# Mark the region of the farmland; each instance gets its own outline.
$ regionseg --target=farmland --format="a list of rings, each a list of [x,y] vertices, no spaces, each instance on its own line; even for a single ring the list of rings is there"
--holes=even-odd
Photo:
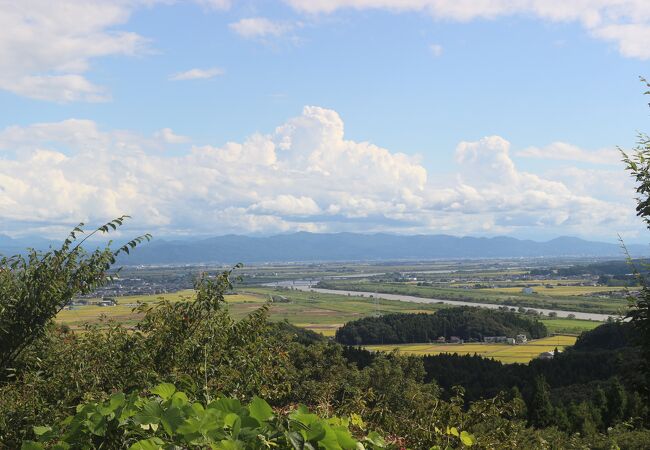
[[[400,282],[391,282],[368,280],[329,280],[318,284],[322,288],[407,295],[427,298],[469,301],[479,303],[491,303],[519,307],[555,309],[617,315],[627,307],[627,300],[623,297],[607,297],[595,296],[593,287],[571,286],[566,289],[552,288],[542,293],[527,295],[521,293],[521,287],[504,288],[511,290],[506,292],[502,289],[480,288],[471,289],[466,286],[458,286],[448,285],[440,287]],[[608,292],[615,289],[606,288]]]
[[[444,306],[437,304],[420,304],[362,297],[319,293],[285,289],[277,289],[266,287],[245,287],[239,289],[236,295],[226,295],[227,307],[234,317],[241,318],[268,302],[271,296],[287,298],[285,302],[274,302],[270,304],[270,319],[276,321],[286,320],[298,326],[310,329],[328,336],[333,336],[336,330],[346,322],[378,313],[398,312],[409,313],[431,313]],[[140,316],[132,310],[139,303],[150,303],[162,300],[176,301],[182,298],[192,298],[193,290],[183,290],[176,293],[157,295],[145,295],[116,297],[117,306],[105,307],[90,305],[61,311],[56,320],[73,328],[80,328],[85,323],[95,323],[105,320],[111,320],[130,325],[135,324]],[[595,327],[600,322],[570,319],[542,319],[551,332],[576,334]]]
[[[528,342],[527,344],[516,345],[475,343],[463,344],[397,344],[365,346],[368,350],[386,352],[397,350],[401,353],[409,355],[434,355],[443,353],[465,355],[472,355],[476,354],[487,358],[491,358],[506,363],[526,363],[533,359],[543,352],[553,351],[556,347],[560,350],[575,343],[576,337],[572,336],[556,335]]]

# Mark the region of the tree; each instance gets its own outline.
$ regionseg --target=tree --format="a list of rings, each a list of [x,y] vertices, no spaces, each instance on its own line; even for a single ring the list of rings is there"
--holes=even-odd
[[[541,428],[549,426],[553,423],[553,414],[554,410],[550,400],[549,386],[543,375],[538,375],[535,380],[533,393],[529,407],[529,423],[537,428]]]
[[[27,256],[17,255],[0,258],[0,380],[8,375],[6,371],[27,346],[43,335],[45,328],[52,320],[75,296],[87,294],[111,280],[108,271],[121,253],[127,253],[144,240],[150,240],[151,236],[147,234],[132,240],[115,251],[110,248],[110,243],[104,248],[99,248],[89,253],[84,249],[83,244],[91,237],[99,233],[107,233],[120,227],[128,216],[121,216],[85,235],[83,222],[74,228],[60,248],[43,253],[33,249],[28,250]]]
[[[638,195],[636,199],[637,203],[636,212],[650,230],[650,138],[647,134],[639,133],[637,145],[629,155],[622,151],[623,161],[626,167],[637,183],[636,191]],[[644,371],[646,375],[646,395],[650,389],[650,283],[640,272],[635,271],[642,287],[638,296],[629,296],[630,306],[627,316],[636,328],[638,340],[644,354],[645,364]],[[650,89],[650,84],[645,79],[640,79]],[[645,95],[650,95],[650,90],[645,92]]]
[[[617,377],[607,390],[607,422],[609,425],[613,425],[622,420],[625,416],[627,400],[627,396],[625,391]]]

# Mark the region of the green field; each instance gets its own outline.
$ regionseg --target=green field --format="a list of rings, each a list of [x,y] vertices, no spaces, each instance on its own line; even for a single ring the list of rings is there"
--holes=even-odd
[[[252,312],[266,303],[272,295],[286,297],[288,303],[270,303],[270,319],[276,321],[286,320],[296,325],[321,333],[326,336],[333,336],[338,328],[346,322],[379,313],[397,312],[410,313],[431,313],[439,309],[450,305],[428,304],[419,304],[381,299],[332,294],[326,294],[293,290],[277,290],[273,288],[243,288],[235,295],[225,295],[228,309],[235,318],[239,319]],[[96,323],[105,318],[129,325],[134,325],[140,317],[133,309],[139,303],[152,303],[163,299],[174,301],[184,298],[192,298],[193,290],[186,290],[175,293],[159,295],[147,295],[116,297],[118,305],[113,307],[83,306],[70,310],[62,310],[57,317],[57,321],[78,329],[86,323]],[[600,322],[571,319],[542,319],[551,333],[577,334],[598,326]]]
[[[552,319],[541,319],[541,320],[550,332],[554,334],[579,334],[585,331],[588,331],[602,324],[602,322],[587,320],[560,318],[556,318]]]
[[[395,350],[408,355],[434,355],[443,353],[464,355],[469,354],[476,354],[487,358],[491,358],[506,363],[526,363],[533,359],[543,352],[552,351],[557,347],[559,351],[575,343],[576,336],[568,336],[558,335],[536,340],[519,345],[474,343],[464,344],[394,344],[366,346],[367,350],[389,352]]]
[[[593,286],[582,286],[576,285],[572,286],[556,285],[550,284],[551,288],[544,285],[537,286],[533,285],[531,287],[536,294],[547,296],[580,296],[605,293],[615,291],[624,291],[626,287]],[[522,292],[522,287],[496,287],[494,288],[478,289],[478,291],[486,291],[513,294],[518,294]]]
[[[420,305],[409,302],[402,302],[362,297],[306,292],[295,290],[276,290],[272,288],[244,288],[235,295],[225,296],[228,308],[233,317],[239,319],[252,312],[266,303],[272,295],[286,297],[287,303],[270,303],[270,319],[276,321],[287,320],[292,323],[330,336],[346,322],[381,312],[433,312],[442,306],[425,304]],[[171,294],[116,297],[118,305],[110,307],[90,306],[81,306],[74,309],[61,311],[57,317],[57,321],[75,328],[87,323],[96,323],[103,319],[109,319],[129,325],[137,322],[139,315],[132,309],[139,303],[152,303],[163,299],[174,301],[184,298],[190,298],[194,295],[192,289]]]
[[[482,303],[496,303],[516,307],[539,308],[598,313],[616,315],[627,308],[627,300],[623,298],[606,298],[596,297],[597,293],[593,292],[591,286],[568,286],[566,291],[572,295],[562,294],[561,288],[547,289],[548,294],[523,295],[520,288],[502,288],[514,290],[511,292],[501,292],[502,289],[474,289],[467,287],[452,287],[420,286],[411,283],[397,282],[377,282],[362,279],[360,280],[329,280],[319,285],[325,288],[357,291],[374,292],[408,295],[436,299],[461,300]],[[618,290],[615,288],[607,288],[608,291]]]

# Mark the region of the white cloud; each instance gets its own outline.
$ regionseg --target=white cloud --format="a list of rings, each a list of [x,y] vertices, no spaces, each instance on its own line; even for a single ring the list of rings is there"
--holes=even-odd
[[[577,146],[562,142],[554,142],[547,146],[543,147],[530,147],[520,151],[515,154],[519,157],[542,159],[572,161],[585,162],[595,164],[614,165],[620,163],[621,159],[621,155],[619,151],[614,149],[602,149],[591,151],[583,149]]]
[[[431,53],[434,57],[438,57],[442,56],[443,52],[443,46],[439,44],[432,44],[428,47]]]
[[[198,79],[210,79],[225,73],[222,69],[214,67],[215,68],[203,69],[196,68],[186,71],[177,73],[170,76],[169,79],[173,81],[195,80]]]
[[[229,26],[234,32],[247,39],[252,39],[270,37],[277,37],[287,33],[294,29],[294,25],[286,22],[278,22],[262,17],[254,17],[250,18],[245,18],[233,23],[229,24]]]
[[[300,11],[313,14],[320,13],[331,13],[340,9],[383,9],[400,12],[417,11],[425,12],[438,19],[446,19],[465,22],[477,19],[494,19],[505,16],[518,15],[534,16],[541,19],[556,22],[578,22],[593,36],[599,39],[615,43],[623,56],[650,60],[650,49],[645,44],[650,37],[650,3],[646,0],[476,0],[285,0],[285,2]]]
[[[161,140],[165,143],[172,144],[178,144],[185,143],[190,141],[190,137],[175,134],[171,128],[163,128],[155,133],[153,136]]]
[[[109,56],[141,54],[147,50],[149,43],[146,38],[134,32],[120,29],[125,26],[136,9],[153,5],[174,3],[174,0],[56,0],[0,0],[0,89],[30,98],[60,102],[82,101],[91,102],[105,101],[111,98],[105,87],[97,85],[86,76],[93,59]],[[227,0],[193,0],[207,9],[227,9],[231,3]]]
[[[210,9],[219,10],[225,10],[231,7],[231,0],[194,0],[195,3],[199,5]]]
[[[10,0],[0,0],[0,88],[32,98],[62,102],[73,101],[102,101],[108,98],[104,88],[96,85],[82,75],[88,70],[91,59],[111,55],[132,55],[141,52],[147,42],[144,38],[132,32],[115,30],[114,27],[124,24],[129,18],[134,2],[119,2],[64,0],[54,2],[47,0],[34,0],[17,2]]]
[[[0,215],[4,232],[57,230],[81,220],[97,222],[125,213],[133,215],[138,228],[159,234],[280,232],[285,231],[386,231],[465,234],[480,233],[536,232],[612,237],[617,232],[629,232],[637,227],[625,172],[602,174],[578,170],[539,174],[519,170],[510,156],[510,142],[496,135],[473,142],[461,142],[456,149],[457,172],[431,179],[415,157],[344,137],[344,124],[337,112],[312,106],[267,134],[254,134],[242,142],[189,147],[179,155],[177,146],[186,140],[167,128],[157,132],[152,140],[127,131],[104,131],[91,121],[72,119],[61,122],[9,127],[0,132]],[[597,177],[606,178],[608,188],[598,189],[592,180]],[[159,152],[160,145],[175,145],[175,152]]]

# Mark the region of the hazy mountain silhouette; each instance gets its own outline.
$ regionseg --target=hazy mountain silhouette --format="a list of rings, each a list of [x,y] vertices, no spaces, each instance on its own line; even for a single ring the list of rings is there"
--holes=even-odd
[[[122,264],[148,264],[225,263],[337,261],[380,260],[416,260],[464,258],[534,257],[576,257],[583,256],[624,258],[624,253],[618,244],[588,241],[573,237],[562,237],[543,242],[505,237],[457,237],[446,235],[405,235],[341,233],[324,234],[300,232],[266,237],[256,237],[237,235],[228,235],[203,239],[175,240],[156,239],[142,245],[121,260]],[[51,242],[42,240],[31,243],[26,239],[15,240],[0,234],[0,253],[6,255],[23,252],[28,245],[45,250]],[[633,256],[650,256],[650,246],[632,245],[627,248]]]

